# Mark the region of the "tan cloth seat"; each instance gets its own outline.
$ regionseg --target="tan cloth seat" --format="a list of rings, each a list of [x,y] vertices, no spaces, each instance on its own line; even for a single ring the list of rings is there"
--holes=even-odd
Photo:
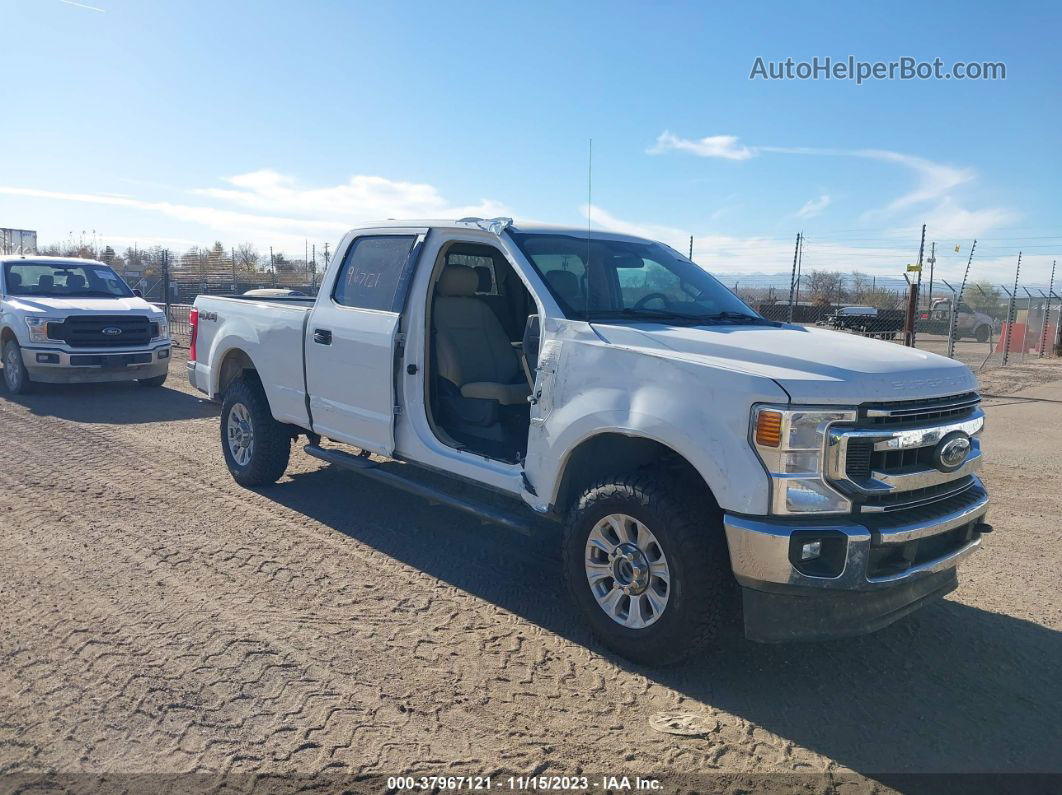
[[[438,283],[433,313],[437,373],[459,388],[462,397],[497,401],[501,405],[517,405],[526,402],[530,390],[522,373],[518,356],[495,314],[485,302],[475,296],[480,277],[472,267],[451,265],[444,269]]]

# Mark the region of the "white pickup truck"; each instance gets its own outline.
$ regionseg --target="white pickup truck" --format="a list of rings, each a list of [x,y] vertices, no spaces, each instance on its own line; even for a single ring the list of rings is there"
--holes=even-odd
[[[167,318],[162,310],[143,300],[105,263],[84,259],[21,255],[0,257],[0,338],[5,386],[11,395],[26,392],[36,383],[69,383],[131,381],[150,387],[161,386],[167,377],[171,346]]]
[[[879,628],[957,587],[956,565],[981,544],[989,498],[977,476],[983,420],[973,374],[959,362],[891,343],[764,320],[700,267],[666,245],[625,235],[513,224],[508,218],[392,223],[352,231],[340,242],[316,300],[200,296],[192,312],[191,384],[222,404],[220,442],[226,463],[236,481],[248,486],[272,483],[284,474],[293,438],[305,435],[312,456],[465,511],[520,528],[531,511],[565,521],[563,567],[573,600],[601,640],[624,656],[649,664],[668,663],[702,648],[732,616],[742,614],[747,637],[768,642],[859,634]],[[413,474],[420,466],[484,488],[482,500],[435,487]],[[487,491],[510,496],[511,510]]]

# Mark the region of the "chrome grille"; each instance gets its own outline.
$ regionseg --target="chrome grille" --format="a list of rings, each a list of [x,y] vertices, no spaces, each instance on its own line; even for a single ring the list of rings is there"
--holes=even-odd
[[[869,404],[863,406],[860,413],[867,425],[886,425],[958,418],[970,414],[980,404],[981,398],[976,392],[939,398]]]
[[[908,509],[937,502],[960,493],[977,481],[973,474],[981,465],[980,441],[973,439],[968,459],[957,469],[949,471],[937,467],[934,452],[941,439],[958,430],[975,437],[983,426],[983,412],[979,409],[980,397],[972,392],[934,399],[866,404],[860,408],[859,418],[855,424],[834,426],[828,431],[826,465],[826,477],[838,488],[850,496],[862,512],[884,512]]]

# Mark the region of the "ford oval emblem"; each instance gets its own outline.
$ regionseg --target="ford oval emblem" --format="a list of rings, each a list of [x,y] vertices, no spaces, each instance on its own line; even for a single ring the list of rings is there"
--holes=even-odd
[[[111,327],[106,327],[101,330],[101,333],[108,336],[117,336],[123,333],[122,329],[118,327],[110,326]]]
[[[966,461],[972,448],[972,444],[969,435],[962,431],[956,431],[945,436],[938,444],[934,451],[933,456],[934,465],[941,471],[948,472],[956,470],[962,466]]]

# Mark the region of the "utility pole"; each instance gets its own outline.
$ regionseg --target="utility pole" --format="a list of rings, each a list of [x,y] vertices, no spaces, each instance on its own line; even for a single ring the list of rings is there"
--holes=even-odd
[[[788,322],[792,324],[794,312],[794,301],[796,281],[797,266],[801,236],[799,232],[796,237],[793,262],[791,274],[791,280],[789,296]]]
[[[230,250],[231,264],[233,287],[234,294],[238,293],[237,272],[235,253],[234,246]]]
[[[316,244],[312,244],[311,285],[311,290],[315,295],[316,291]]]
[[[800,300],[800,296],[802,273],[802,259],[803,245],[805,241],[802,231],[799,238],[798,253],[796,277],[796,303],[799,304]]]
[[[906,319],[905,324],[905,346],[910,347],[915,347],[916,341],[915,316],[917,313],[919,290],[921,282],[921,271],[923,262],[926,225],[922,224],[922,228],[917,267],[917,279],[909,282],[909,293]]]
[[[276,278],[275,263],[273,251],[273,247],[270,245],[270,265],[271,271],[272,285],[275,289],[276,285]]]
[[[691,234],[689,244],[689,258],[692,262],[693,252],[693,246],[694,238]]]

